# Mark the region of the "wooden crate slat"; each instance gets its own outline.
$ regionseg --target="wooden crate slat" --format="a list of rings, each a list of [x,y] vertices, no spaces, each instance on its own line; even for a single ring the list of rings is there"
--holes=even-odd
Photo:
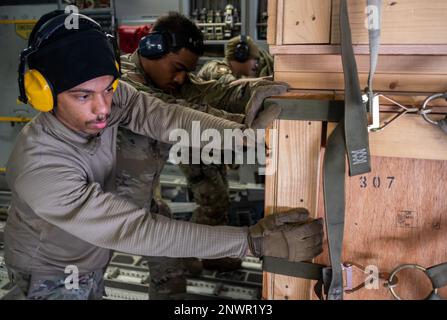
[[[321,122],[277,120],[273,127],[277,129],[278,149],[272,151],[278,160],[276,164],[277,171],[274,175],[266,176],[265,193],[265,209],[266,215],[276,211],[282,211],[296,207],[305,207],[315,216],[318,197],[318,177],[322,126]],[[267,273],[264,273],[264,283],[263,298],[268,299],[310,299],[310,281]],[[289,178],[293,175],[294,179]]]
[[[443,92],[447,92],[447,75],[423,75],[401,74],[375,74],[374,81],[374,89],[378,91],[386,91],[390,92],[395,91],[420,92],[423,90],[428,93]],[[344,78],[343,73],[304,73],[282,72],[275,72],[275,80],[287,82],[292,88],[299,89],[337,90],[344,90]],[[361,89],[365,87],[367,82],[368,74],[362,72],[359,76]]]
[[[382,11],[381,44],[447,44],[447,20],[444,15],[447,13],[447,1],[441,0],[428,0],[424,1],[416,0],[402,0],[398,1],[382,1]],[[348,8],[353,44],[368,44],[368,33],[365,25],[366,13],[366,0],[348,0]],[[332,12],[332,28],[331,43],[336,44],[340,44],[339,23],[339,10],[340,0],[334,0]]]
[[[404,55],[406,56],[392,55],[379,55],[376,72],[378,73],[421,74],[447,74],[447,55],[443,56],[424,56],[420,55],[414,56]],[[343,72],[342,64],[340,55],[275,55],[274,59],[275,67],[275,71],[280,72]],[[369,72],[370,64],[368,55],[357,55],[356,58],[358,72],[363,73]]]

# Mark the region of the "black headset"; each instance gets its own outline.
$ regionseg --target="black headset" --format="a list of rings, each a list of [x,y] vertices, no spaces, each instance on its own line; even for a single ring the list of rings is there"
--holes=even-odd
[[[240,35],[240,39],[239,43],[236,46],[234,56],[235,60],[242,63],[246,62],[249,58],[249,47],[246,35]]]
[[[151,59],[156,59],[161,57],[173,50],[171,49],[184,47],[187,48],[200,48],[204,43],[200,40],[194,38],[183,33],[172,33],[165,31],[153,31],[141,39],[139,43],[138,51],[140,55],[146,58]]]
[[[37,31],[32,33],[29,40],[28,47],[23,50],[20,55],[20,61],[18,70],[19,100],[24,103],[28,103],[36,109],[43,112],[47,112],[52,110],[57,99],[50,82],[42,73],[35,69],[31,69],[25,72],[25,67],[28,62],[29,56],[39,50],[44,43],[65,26],[65,21],[69,14],[60,14],[50,19],[39,27]],[[113,45],[116,57],[117,69],[120,69],[119,49],[113,36],[104,32],[100,24],[85,15],[72,13],[71,15],[77,15],[80,23],[84,26],[89,26],[88,31],[92,27],[104,33],[109,40]],[[115,90],[117,85],[117,80],[113,85]]]

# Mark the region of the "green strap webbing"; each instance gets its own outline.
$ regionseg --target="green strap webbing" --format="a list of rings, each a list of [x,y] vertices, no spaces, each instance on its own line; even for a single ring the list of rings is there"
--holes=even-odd
[[[274,257],[264,256],[262,260],[263,266],[263,271],[279,274],[302,278],[313,280],[320,280],[322,277],[322,269],[326,267],[326,266],[318,264],[305,262],[291,262],[285,259],[278,258]]]
[[[349,175],[353,176],[365,173],[370,171],[370,158],[369,143],[367,125],[367,113],[362,98],[355,58],[352,45],[347,6],[347,0],[341,0],[340,5],[341,48],[345,90],[345,111],[344,115],[345,135],[345,140],[349,165]]]
[[[263,262],[263,271],[284,275],[311,280],[318,280],[314,287],[314,291],[317,297],[321,300],[323,300],[324,296],[327,292],[331,278],[331,268],[324,265],[307,262],[291,262],[284,259],[273,257],[265,256],[262,258]]]
[[[427,269],[427,274],[432,282],[433,288],[438,289],[443,287],[447,285],[447,262],[445,263],[439,264],[435,266],[431,267]],[[443,300],[443,298],[433,291],[427,299],[430,300]]]
[[[329,251],[329,255],[332,269],[332,278],[327,297],[330,300],[341,300],[343,297],[343,278],[341,264],[341,260],[344,225],[344,216],[345,204],[344,200],[345,194],[344,186],[345,176],[345,158],[346,150],[344,140],[344,125],[341,121],[328,139],[325,152],[323,166],[324,175],[323,187],[326,216],[327,235]]]
[[[329,254],[332,268],[332,279],[327,296],[329,300],[343,300],[343,277],[341,265],[341,259],[344,227],[345,193],[344,187],[345,173],[345,152],[348,158],[350,176],[366,173],[370,171],[370,158],[366,109],[363,103],[359,83],[356,63],[352,45],[347,5],[346,0],[340,0],[340,19],[341,41],[342,60],[345,83],[345,103],[344,118],[331,135],[328,140],[323,166],[324,184],[324,193]]]
[[[447,285],[447,263],[443,263],[429,268],[428,270],[427,268],[427,273],[432,281],[434,288],[440,288]]]

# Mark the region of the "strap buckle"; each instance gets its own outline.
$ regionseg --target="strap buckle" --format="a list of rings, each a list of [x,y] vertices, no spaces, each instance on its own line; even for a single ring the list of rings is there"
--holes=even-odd
[[[413,108],[405,106],[394,100],[382,94],[378,93],[374,95],[371,111],[370,112],[372,123],[368,127],[368,132],[377,132],[381,131],[386,127],[408,113],[415,113],[420,112],[418,108],[413,107]],[[391,102],[397,106],[400,107],[401,111],[395,115],[391,119],[384,121],[382,125],[380,119],[380,107],[379,98],[381,97]],[[363,96],[364,101],[368,101],[368,97],[365,93]]]

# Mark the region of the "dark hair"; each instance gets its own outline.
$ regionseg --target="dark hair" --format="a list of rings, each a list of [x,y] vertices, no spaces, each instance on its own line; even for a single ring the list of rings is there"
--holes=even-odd
[[[159,17],[155,22],[153,26],[153,31],[161,32],[165,32],[184,35],[185,38],[190,38],[193,40],[191,44],[190,43],[180,46],[171,48],[171,51],[175,53],[184,47],[188,49],[199,56],[203,55],[204,50],[203,41],[203,35],[201,31],[194,22],[185,16],[177,12],[172,12],[172,11],[167,14]]]

